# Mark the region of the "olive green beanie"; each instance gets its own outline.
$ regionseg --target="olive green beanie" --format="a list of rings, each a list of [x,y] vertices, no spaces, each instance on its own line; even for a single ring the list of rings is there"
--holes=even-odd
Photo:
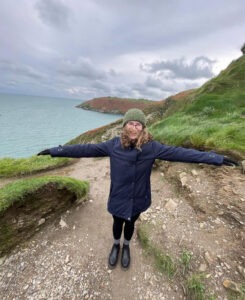
[[[144,113],[140,109],[132,108],[134,109],[130,109],[125,113],[123,121],[123,127],[125,126],[127,122],[132,121],[137,121],[141,123],[145,128],[146,124],[146,119]]]

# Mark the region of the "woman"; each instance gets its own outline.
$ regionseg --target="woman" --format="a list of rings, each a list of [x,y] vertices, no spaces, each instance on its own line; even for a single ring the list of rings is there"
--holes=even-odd
[[[110,156],[111,180],[110,191],[107,208],[112,215],[114,220],[112,229],[114,241],[109,257],[108,263],[110,268],[114,268],[116,266],[120,249],[120,240],[124,223],[124,239],[121,260],[121,264],[124,269],[128,268],[130,264],[130,253],[129,244],[134,231],[134,225],[140,214],[149,208],[151,204],[150,174],[155,159],[159,159],[171,161],[212,164],[215,165],[225,165],[239,164],[235,161],[213,152],[202,152],[195,150],[172,146],[165,145],[153,140],[152,135],[146,130],[146,119],[144,113],[138,109],[130,109],[125,115],[123,121],[123,129],[121,137],[116,137],[103,143],[95,144],[83,144],[60,146],[42,151],[37,155],[45,155],[49,154],[53,157],[99,157]]]

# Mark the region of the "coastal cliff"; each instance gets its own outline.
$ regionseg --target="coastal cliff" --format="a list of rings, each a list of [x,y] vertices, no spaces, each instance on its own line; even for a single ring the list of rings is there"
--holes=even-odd
[[[120,98],[116,97],[112,97],[108,96],[110,97],[105,97],[95,98],[78,105],[76,107],[85,109],[104,113],[117,114],[124,114],[128,109],[133,108],[137,108],[142,110],[148,106],[157,102],[155,101],[143,99]]]

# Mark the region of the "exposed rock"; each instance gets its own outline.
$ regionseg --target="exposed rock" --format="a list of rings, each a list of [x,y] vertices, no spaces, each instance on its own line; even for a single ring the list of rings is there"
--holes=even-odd
[[[65,263],[67,264],[68,263],[70,259],[69,260],[69,255],[67,255],[65,259]]]
[[[201,272],[205,272],[207,268],[207,265],[205,264],[201,264],[199,268],[200,273]]]
[[[235,292],[241,293],[241,291],[238,284],[233,281],[229,280],[226,280],[223,282],[223,286],[226,288]]]
[[[245,161],[244,159],[241,163],[242,169],[242,173],[245,174]]]
[[[188,174],[185,172],[181,172],[179,175],[179,176],[182,186],[186,186],[186,184],[188,180],[186,176]]]
[[[6,256],[2,256],[4,257],[0,257],[0,264],[1,266],[4,262],[6,258]]]
[[[214,261],[214,259],[213,258],[208,251],[206,252],[205,253],[205,259],[208,263],[210,266]]]
[[[184,177],[180,178],[180,179],[182,186],[186,186],[187,185],[187,181],[188,181],[187,177]]]
[[[191,172],[193,176],[197,176],[198,174],[198,172],[194,169],[192,170],[191,171]]]
[[[61,218],[60,222],[59,223],[61,227],[61,228],[68,227],[67,223]]]
[[[178,204],[171,199],[166,203],[165,208],[166,209],[171,212],[175,210]]]
[[[148,220],[147,215],[146,213],[141,213],[139,219],[142,221],[147,221]]]
[[[243,266],[238,265],[237,268],[240,274],[245,278],[245,268],[241,267]]]
[[[39,226],[45,223],[45,218],[41,218],[38,223],[38,227]]]
[[[214,220],[214,223],[218,225],[221,224],[221,220],[218,218]]]

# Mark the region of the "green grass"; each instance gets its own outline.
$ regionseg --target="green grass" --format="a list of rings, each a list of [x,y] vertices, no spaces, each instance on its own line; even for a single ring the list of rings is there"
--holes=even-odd
[[[186,284],[187,290],[187,294],[189,299],[198,300],[205,300],[205,294],[204,296],[205,288],[204,284],[203,282],[205,278],[204,276],[201,276],[193,274],[187,281]]]
[[[0,189],[0,213],[3,213],[6,209],[12,205],[17,201],[22,201],[28,193],[34,193],[38,189],[43,186],[49,183],[53,183],[57,185],[57,189],[65,188],[64,187],[73,193],[79,198],[86,196],[88,192],[89,187],[89,183],[85,181],[81,181],[73,178],[60,176],[43,176],[39,177],[30,179],[26,179],[7,184],[7,185]]]
[[[185,249],[183,249],[181,255],[182,253],[181,259],[179,260],[183,267],[183,271],[182,269],[183,276],[185,274],[186,270],[190,269],[190,262],[193,255],[187,250]]]
[[[206,291],[205,284],[205,275],[201,274],[202,275],[197,274],[193,274],[186,280],[187,298],[187,299],[194,300],[213,300],[217,299],[216,295],[212,293],[210,294]]]
[[[48,155],[46,156],[34,156],[27,158],[13,159],[15,158],[4,158],[0,159],[0,177],[9,177],[14,176],[27,175],[36,173],[40,171],[52,169],[70,164],[73,160],[74,159],[66,158],[53,158]]]
[[[149,234],[147,225],[141,224],[138,228],[138,236],[141,243],[147,252],[148,253],[153,257],[156,268],[161,272],[167,275],[170,279],[173,278],[175,274],[177,269],[175,264],[171,257],[167,254],[163,254],[161,250],[156,246],[151,243],[148,236]]]
[[[245,107],[245,92],[244,94],[244,103],[237,102],[233,101],[227,96],[218,101],[215,100],[215,96],[209,95],[204,96],[193,104],[188,106],[184,110],[173,115],[153,125],[149,129],[155,139],[166,144],[187,147],[193,147],[202,150],[208,150],[212,149],[218,152],[227,153],[232,152],[232,150],[240,152],[240,157],[245,158],[245,120],[242,116],[242,112]]]
[[[192,93],[179,104],[179,107],[174,104],[170,113],[166,113],[166,118],[151,125],[149,129],[156,140],[171,145],[197,148],[201,150],[208,150],[212,149],[225,154],[233,154],[239,158],[245,159],[245,120],[244,116],[245,112],[245,55],[237,60],[231,63],[229,67],[218,76],[204,84],[201,88],[196,90],[194,94]]]

